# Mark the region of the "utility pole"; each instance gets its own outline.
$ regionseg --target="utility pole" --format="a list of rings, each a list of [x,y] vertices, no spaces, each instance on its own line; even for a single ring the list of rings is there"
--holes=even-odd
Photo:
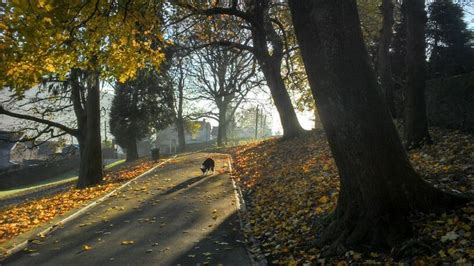
[[[107,143],[107,123],[105,119],[104,120],[104,131],[105,143]]]
[[[107,142],[107,118],[106,120],[107,116],[107,111],[104,106],[103,108],[102,106],[102,111],[104,111],[103,119],[104,123],[104,141],[106,145]]]
[[[259,111],[258,106],[257,104],[256,111],[256,115],[255,130],[255,139],[259,138],[258,137],[258,129],[259,115]]]

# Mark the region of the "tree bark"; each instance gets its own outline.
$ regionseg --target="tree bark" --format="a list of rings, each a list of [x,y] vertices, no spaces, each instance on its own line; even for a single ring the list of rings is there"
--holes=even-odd
[[[405,91],[405,106],[404,110],[405,114],[404,128],[405,144],[408,149],[418,147],[426,143],[431,143],[431,138],[428,131],[428,125],[426,111],[424,90],[425,91],[426,68],[425,57],[425,35],[426,13],[424,9],[425,5],[423,0],[404,1],[406,14],[407,46],[406,60],[407,72],[407,77]]]
[[[261,63],[263,72],[272,96],[273,101],[277,110],[279,114],[280,120],[283,130],[283,138],[292,138],[301,135],[304,131],[299,122],[288,92],[281,76],[280,68],[280,64],[268,58],[263,60],[265,62]]]
[[[131,162],[136,160],[139,158],[137,144],[137,140],[133,137],[131,137],[127,145],[126,156],[126,160],[127,162]]]
[[[80,152],[81,160],[79,172],[79,177],[77,187],[81,188],[98,184],[102,181],[103,174],[102,167],[101,141],[100,130],[100,89],[99,76],[95,73],[89,73],[87,79],[87,99],[85,103],[85,122],[79,130],[81,135],[78,139],[81,151]]]
[[[254,26],[252,29],[252,37],[254,44],[254,53],[262,69],[266,81],[271,93],[272,98],[279,114],[280,120],[283,130],[283,138],[291,138],[301,135],[304,131],[299,122],[295,111],[281,74],[281,67],[283,56],[283,42],[274,29],[268,14],[268,1],[261,1],[265,4],[259,4],[255,0],[253,5],[254,13]],[[268,46],[269,41],[272,45],[273,52],[270,54]]]
[[[218,104],[219,113],[218,117],[219,123],[218,127],[217,144],[218,146],[222,146],[226,141],[227,120],[226,114],[227,112],[227,107],[225,103],[221,103],[223,104]]]
[[[388,248],[396,245],[411,233],[407,216],[413,210],[426,210],[430,211],[465,201],[460,196],[439,191],[416,174],[409,161],[394,125],[387,107],[381,98],[374,73],[364,44],[355,0],[315,0],[309,1],[289,0],[293,23],[310,84],[325,132],[340,175],[340,191],[337,206],[330,223],[322,235],[319,244],[326,245],[326,255],[340,254],[349,248],[360,249],[366,247]]]
[[[185,133],[184,124],[184,120],[182,116],[182,113],[181,116],[178,112],[178,116],[176,120],[176,124],[178,136],[178,146],[179,152],[184,152],[186,149]]]
[[[184,72],[182,66],[179,66],[179,71],[178,92],[178,96],[177,115],[176,124],[178,136],[178,147],[180,152],[184,152],[186,148],[185,134],[184,123],[183,113],[184,93]],[[181,59],[179,62],[182,63]]]
[[[382,4],[380,8],[382,13],[383,19],[382,24],[382,28],[380,32],[380,37],[378,50],[377,57],[377,70],[383,95],[391,113],[394,118],[396,117],[396,113],[394,97],[393,93],[394,89],[394,84],[392,75],[390,57],[389,50],[392,38],[393,32],[394,17],[393,16],[394,7],[393,0],[383,0]]]

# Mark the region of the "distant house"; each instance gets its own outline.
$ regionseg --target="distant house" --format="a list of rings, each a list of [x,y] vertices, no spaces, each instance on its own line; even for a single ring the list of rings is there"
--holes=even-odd
[[[12,164],[11,161],[11,151],[16,142],[12,141],[15,139],[14,134],[10,132],[0,131],[0,168],[4,168],[9,166]]]
[[[152,141],[148,137],[136,142],[137,143],[137,150],[139,157],[150,155],[152,146]]]
[[[205,119],[202,121],[198,121],[192,122],[199,125],[197,131],[195,132],[191,132],[185,131],[185,137],[186,143],[198,143],[209,142],[211,139],[211,126],[209,122],[208,123]]]
[[[177,130],[174,124],[167,128],[158,132],[157,131],[155,146],[160,149],[160,153],[165,154],[171,154],[176,153],[178,144],[178,135]],[[185,129],[185,138],[186,144],[203,143],[211,141],[211,124],[204,119],[203,121],[194,121],[192,127],[196,129],[192,131]]]
[[[249,126],[245,127],[241,127],[227,128],[227,135],[228,139],[251,139],[255,138],[255,127]],[[260,127],[258,134],[259,138],[262,137],[268,137],[273,135],[270,127],[266,126],[264,130],[263,131]],[[212,139],[217,139],[218,134],[218,130],[219,126],[212,128],[211,135]]]
[[[41,160],[45,160],[49,159],[59,153],[61,153],[61,147],[59,142],[57,141],[47,141],[40,143],[38,146],[38,155],[36,159]]]
[[[19,142],[24,135],[14,132],[0,131],[0,168],[4,168],[16,164],[20,164],[28,160],[33,160],[37,158],[38,154],[38,148],[31,142]]]
[[[218,134],[219,126],[216,126],[212,128],[211,133],[211,138],[213,139],[217,139]]]
[[[250,139],[255,137],[255,128],[253,127],[246,127],[240,128],[242,127],[236,127],[234,131],[234,137],[237,139]]]
[[[64,155],[73,155],[78,154],[79,150],[79,145],[77,144],[70,144],[61,149],[61,153]]]

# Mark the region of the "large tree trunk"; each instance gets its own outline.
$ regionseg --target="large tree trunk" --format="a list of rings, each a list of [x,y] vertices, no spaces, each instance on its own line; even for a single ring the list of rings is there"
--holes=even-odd
[[[252,37],[254,44],[254,53],[261,68],[268,86],[270,89],[271,95],[278,112],[283,130],[283,138],[291,138],[301,135],[304,131],[299,122],[295,111],[281,74],[281,65],[283,57],[283,42],[280,37],[276,32],[269,17],[269,13],[268,0],[262,1],[254,1],[252,6],[255,15],[254,20],[254,26],[252,29]],[[269,51],[269,41],[272,45],[272,52]]]
[[[178,116],[176,120],[176,124],[178,136],[178,146],[179,152],[184,152],[186,149],[185,133],[184,124],[184,120],[182,116],[178,114]]]
[[[349,248],[373,247],[382,248],[392,247],[410,234],[410,226],[407,220],[407,216],[411,210],[433,210],[438,207],[444,207],[462,201],[459,197],[439,191],[419,177],[411,166],[393,123],[388,109],[380,97],[374,72],[370,64],[368,54],[364,44],[355,0],[314,0],[310,1],[290,0],[293,23],[310,84],[325,132],[340,175],[340,192],[337,206],[331,222],[322,235],[320,244],[329,245],[326,251],[339,253]]]
[[[101,182],[103,177],[102,166],[101,141],[100,130],[100,93],[99,76],[95,74],[89,74],[87,81],[87,96],[85,112],[86,118],[83,128],[79,128],[81,136],[79,142],[81,151],[80,152],[81,160],[80,164],[79,177],[77,185],[79,188],[95,185]]]
[[[224,125],[219,125],[218,130],[217,142],[217,146],[222,146],[224,143],[224,129],[225,131]]]
[[[218,146],[222,146],[226,141],[227,121],[226,117],[227,107],[222,104],[218,106],[219,112],[219,118],[218,116],[219,123],[218,127],[217,144]]]
[[[181,58],[178,59],[179,66],[178,89],[178,96],[177,115],[176,124],[178,136],[178,147],[180,152],[184,152],[186,148],[184,121],[183,115],[184,93],[184,72]]]
[[[139,157],[138,153],[137,142],[135,138],[133,137],[132,136],[127,144],[126,156],[126,160],[127,162],[131,162],[137,160]]]
[[[405,110],[404,133],[407,148],[415,148],[427,143],[431,143],[431,139],[428,130],[424,92],[425,90],[426,69],[425,56],[425,35],[426,13],[424,9],[424,0],[412,0],[404,2],[406,14],[407,44],[406,64],[407,68],[407,78],[405,92]]]
[[[394,84],[392,75],[390,57],[389,50],[392,38],[393,32],[393,28],[394,20],[393,13],[394,7],[393,0],[383,0],[382,4],[380,8],[383,16],[382,28],[380,33],[380,37],[378,50],[377,57],[377,70],[383,94],[386,102],[393,117],[396,117],[396,113],[394,97],[393,90],[394,92]]]
[[[261,63],[262,69],[273,99],[275,105],[279,114],[280,120],[283,130],[283,138],[290,138],[295,137],[301,135],[304,131],[299,122],[288,92],[281,76],[280,67],[279,63],[267,58],[264,63]]]

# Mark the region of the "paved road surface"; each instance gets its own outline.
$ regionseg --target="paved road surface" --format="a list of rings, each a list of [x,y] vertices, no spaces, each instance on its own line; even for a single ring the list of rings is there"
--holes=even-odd
[[[227,161],[225,155],[198,153],[178,157],[172,162],[142,178],[93,209],[88,213],[66,225],[41,241],[35,241],[28,251],[21,252],[4,261],[2,265],[194,265],[200,264],[221,265],[249,265],[250,261],[247,255],[239,229],[239,224],[232,185],[227,170]],[[216,175],[201,176],[199,166],[210,154],[216,161]]]

